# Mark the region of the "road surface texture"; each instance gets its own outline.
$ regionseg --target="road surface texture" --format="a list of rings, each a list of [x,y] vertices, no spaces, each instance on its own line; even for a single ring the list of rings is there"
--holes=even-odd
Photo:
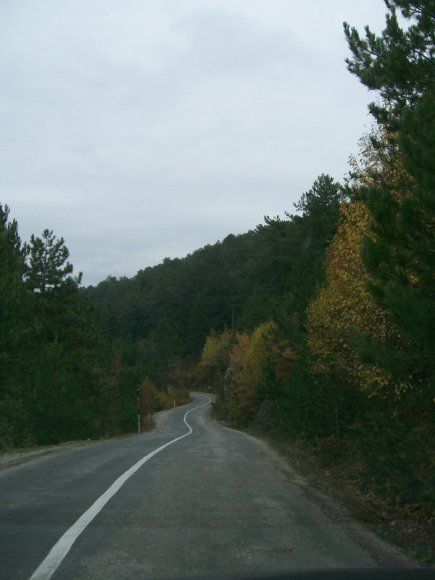
[[[297,570],[359,568],[401,568],[413,565],[395,550],[352,521],[334,501],[314,491],[264,442],[240,432],[222,426],[210,419],[210,397],[195,393],[193,404],[157,414],[155,430],[140,435],[64,449],[0,470],[0,578],[16,580],[34,578],[82,579],[181,578],[207,575],[253,577],[263,572],[277,573]],[[163,445],[189,432],[184,416],[192,409],[186,419],[193,431],[150,457],[114,493],[112,484],[138,461]],[[102,507],[94,504],[109,488],[113,494]],[[73,526],[92,505],[90,521]],[[58,556],[41,566],[55,545]]]

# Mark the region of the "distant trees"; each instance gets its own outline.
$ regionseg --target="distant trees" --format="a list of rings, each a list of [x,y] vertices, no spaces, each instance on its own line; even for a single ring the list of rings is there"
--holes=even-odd
[[[194,364],[202,349],[217,348],[216,338],[226,327],[228,331],[247,330],[252,331],[275,315],[287,333],[289,325],[301,332],[300,319],[305,317],[304,310],[321,277],[324,254],[335,228],[342,196],[339,184],[328,175],[321,175],[303,197],[298,208],[302,215],[287,215],[286,219],[265,217],[265,223],[244,235],[231,235],[217,244],[199,249],[182,260],[166,260],[158,266],[141,271],[131,280],[109,278],[94,288],[87,289],[85,293],[96,309],[103,326],[113,338],[121,338],[139,344],[140,356],[150,378],[158,384],[170,382],[171,368],[181,360]],[[201,366],[205,382],[212,381],[212,370],[205,363]]]
[[[224,384],[224,376],[229,366],[231,349],[234,342],[234,333],[230,330],[226,328],[220,333],[213,331],[208,335],[205,341],[197,371],[197,381],[203,385],[211,386],[217,391],[223,390]]]

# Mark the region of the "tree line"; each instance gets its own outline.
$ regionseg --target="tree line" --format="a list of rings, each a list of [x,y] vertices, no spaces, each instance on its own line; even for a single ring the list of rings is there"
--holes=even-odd
[[[65,244],[49,231],[25,244],[20,242],[16,221],[10,221],[4,205],[0,215],[0,298],[1,302],[0,441],[18,444],[27,441],[43,442],[133,430],[135,422],[137,388],[144,416],[174,399],[184,401],[186,389],[212,387],[217,397],[214,413],[224,421],[242,427],[255,425],[355,458],[355,477],[361,489],[370,489],[427,517],[433,509],[435,452],[434,447],[434,193],[435,180],[434,51],[434,0],[387,0],[386,28],[379,37],[366,28],[364,35],[345,23],[345,33],[351,54],[347,69],[378,97],[369,107],[375,123],[371,132],[360,139],[358,156],[351,160],[349,176],[342,184],[322,173],[284,217],[269,217],[253,230],[204,247],[181,259],[165,259],[160,265],[143,269],[132,278],[108,278],[95,287],[83,288],[72,273]]]
[[[187,391],[176,392],[168,385],[161,389],[145,377],[144,365],[138,361],[133,346],[115,338],[111,342],[99,321],[95,310],[80,288],[81,275],[74,277],[68,250],[62,237],[57,239],[52,231],[45,229],[41,236],[32,235],[28,244],[21,241],[16,220],[11,220],[8,206],[0,206],[0,448],[53,443],[68,440],[101,437],[136,430],[138,412],[144,429],[151,423],[150,413],[187,400]]]

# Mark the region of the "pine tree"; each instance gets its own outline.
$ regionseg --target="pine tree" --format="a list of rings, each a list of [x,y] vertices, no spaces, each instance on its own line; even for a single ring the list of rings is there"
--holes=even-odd
[[[9,207],[0,205],[0,342],[0,358],[6,357],[18,340],[21,333],[22,323],[20,316],[25,298],[25,289],[23,283],[25,268],[26,251],[18,234],[18,226],[16,220],[9,221]]]
[[[62,237],[57,241],[53,232],[45,228],[40,239],[32,234],[28,251],[30,256],[27,277],[28,284],[34,291],[39,292],[44,295],[51,290],[59,287],[66,281],[73,270],[72,265],[68,262],[69,252]]]
[[[367,25],[365,29],[365,39],[356,30],[344,22],[345,33],[353,58],[346,60],[350,72],[356,75],[367,88],[378,91],[383,102],[373,103],[368,107],[377,121],[391,130],[397,130],[399,121],[404,110],[411,108],[418,102],[423,94],[433,88],[435,73],[434,50],[435,28],[435,0],[384,0],[389,12],[386,16],[386,27],[381,36],[374,34]],[[409,23],[406,31],[400,27],[397,15],[397,9]]]
[[[366,38],[362,39],[356,30],[345,24],[345,32],[354,58],[348,60],[348,67],[369,89],[378,91],[382,99],[382,103],[369,105],[379,127],[378,137],[372,139],[372,146],[378,158],[392,167],[401,166],[405,169],[392,178],[392,172],[387,170],[379,171],[376,181],[359,189],[358,194],[365,202],[371,217],[371,234],[364,245],[364,261],[373,279],[370,289],[378,304],[392,314],[392,319],[401,333],[410,341],[406,357],[394,355],[394,346],[389,356],[386,352],[384,364],[401,379],[420,387],[431,385],[435,373],[434,346],[435,309],[434,305],[435,291],[433,275],[435,263],[435,222],[434,217],[435,195],[435,61],[434,48],[435,26],[435,0],[387,0],[386,4],[389,10],[383,35],[379,38],[366,27]],[[408,21],[407,29],[400,28],[397,16],[397,8]]]
[[[18,226],[15,220],[9,221],[9,207],[0,205],[0,448],[13,442],[21,430],[20,418],[22,414],[23,392],[21,380],[25,362],[28,342],[32,340],[31,331],[28,327],[27,322],[31,301],[23,282],[26,252],[21,242],[18,232]]]

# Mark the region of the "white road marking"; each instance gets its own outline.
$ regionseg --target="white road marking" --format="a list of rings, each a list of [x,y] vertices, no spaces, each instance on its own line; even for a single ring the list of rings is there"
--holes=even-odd
[[[207,397],[207,401],[191,409],[185,413],[183,420],[188,429],[188,432],[170,441],[151,452],[142,458],[119,477],[115,481],[67,531],[63,535],[53,547],[46,557],[32,575],[29,580],[49,580],[61,563],[79,536],[104,507],[107,503],[119,490],[128,479],[143,465],[153,457],[164,449],[173,444],[190,435],[193,431],[186,419],[190,413],[210,403],[211,399]]]

